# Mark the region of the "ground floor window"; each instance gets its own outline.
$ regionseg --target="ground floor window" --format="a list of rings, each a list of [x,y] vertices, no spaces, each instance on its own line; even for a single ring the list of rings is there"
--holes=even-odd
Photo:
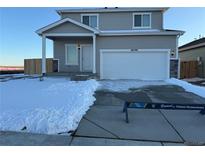
[[[66,44],[65,59],[66,65],[78,65],[78,49],[76,44]]]

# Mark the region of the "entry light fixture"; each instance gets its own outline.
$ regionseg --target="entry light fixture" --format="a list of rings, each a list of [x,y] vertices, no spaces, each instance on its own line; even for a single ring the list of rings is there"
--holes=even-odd
[[[171,50],[171,56],[174,56],[175,55],[175,51],[173,50]]]

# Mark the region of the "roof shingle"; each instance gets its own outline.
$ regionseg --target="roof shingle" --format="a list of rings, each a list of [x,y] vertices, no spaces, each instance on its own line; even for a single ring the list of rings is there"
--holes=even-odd
[[[180,50],[186,49],[185,48],[191,48],[197,45],[200,45],[200,44],[204,45],[205,42],[205,37],[202,38],[197,40],[195,40],[179,47]],[[198,48],[199,46],[197,46]],[[201,46],[200,47],[201,47]]]

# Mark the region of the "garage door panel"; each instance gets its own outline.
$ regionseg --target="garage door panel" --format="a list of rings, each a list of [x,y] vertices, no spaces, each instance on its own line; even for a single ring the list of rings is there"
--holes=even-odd
[[[167,78],[168,65],[167,56],[167,52],[137,52],[115,52],[109,51],[111,52],[102,52],[101,57],[102,55],[101,70],[101,78],[106,79],[134,79],[153,80],[162,80]]]

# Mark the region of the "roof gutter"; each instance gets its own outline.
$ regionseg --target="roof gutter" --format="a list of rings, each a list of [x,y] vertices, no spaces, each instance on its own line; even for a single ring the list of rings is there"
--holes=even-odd
[[[83,13],[90,12],[94,13],[109,12],[136,12],[140,11],[138,12],[147,11],[160,11],[164,12],[168,10],[169,8],[170,7],[162,8],[158,7],[146,8],[141,7],[143,8],[138,7],[140,8],[127,8],[123,7],[125,8],[121,7],[123,8],[111,8],[103,9],[105,8],[87,9],[72,9],[56,10],[56,12],[60,15],[62,15],[62,13]]]

